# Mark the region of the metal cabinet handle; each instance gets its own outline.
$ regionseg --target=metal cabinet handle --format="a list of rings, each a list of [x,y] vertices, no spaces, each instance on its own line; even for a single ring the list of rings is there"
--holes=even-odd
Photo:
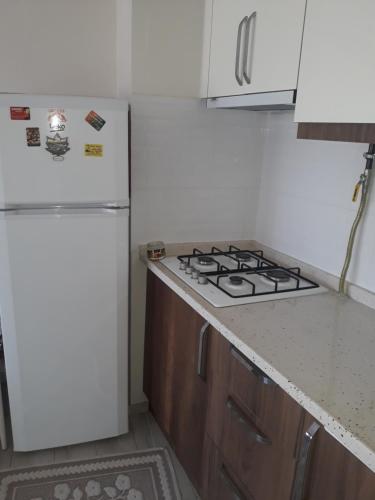
[[[304,494],[304,487],[306,482],[307,472],[307,466],[310,458],[311,446],[316,435],[320,428],[319,424],[314,421],[304,435],[296,468],[296,472],[294,482],[292,495],[291,500],[303,500]]]
[[[250,422],[242,411],[235,403],[231,398],[228,398],[226,405],[238,422],[246,428],[248,434],[252,439],[258,443],[266,445],[271,445],[272,443],[270,439],[265,435],[260,433],[255,430]]]
[[[246,26],[245,37],[245,45],[243,57],[243,75],[247,84],[251,84],[251,75],[253,56],[256,19],[257,14],[255,10],[248,18]],[[253,25],[253,27],[250,38],[250,32]]]
[[[250,372],[257,378],[259,379],[262,384],[267,385],[276,385],[276,383],[257,367],[233,346],[231,346],[231,355],[238,361]]]
[[[231,492],[234,500],[246,500],[246,498],[242,493],[229,474],[224,464],[222,464],[220,470],[220,476],[222,480],[227,487]],[[251,497],[251,500],[253,500],[253,497]]]
[[[197,374],[204,380],[206,380],[207,351],[208,329],[210,325],[209,322],[205,322],[200,330],[199,335],[198,357],[198,361]]]
[[[242,38],[242,34],[243,28],[247,22],[249,17],[245,16],[239,24],[238,28],[237,39],[236,53],[235,72],[235,76],[238,83],[241,87],[243,84],[243,67],[242,65],[242,70],[241,72],[240,65],[241,56]]]

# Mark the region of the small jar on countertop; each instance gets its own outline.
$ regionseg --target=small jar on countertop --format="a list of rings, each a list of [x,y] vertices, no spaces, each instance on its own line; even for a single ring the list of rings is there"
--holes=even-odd
[[[149,260],[154,261],[158,261],[164,259],[166,255],[165,244],[161,241],[156,241],[154,242],[149,242],[147,245],[147,256]]]

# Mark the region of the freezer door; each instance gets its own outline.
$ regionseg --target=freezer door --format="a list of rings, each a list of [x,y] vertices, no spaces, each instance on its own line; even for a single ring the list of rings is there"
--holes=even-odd
[[[10,95],[0,95],[0,206],[16,203],[22,204],[41,203],[94,202],[119,201],[129,206],[128,159],[128,103],[122,100],[69,97]],[[60,156],[55,156],[47,150],[47,137],[54,138],[57,133],[62,141],[67,139],[69,150]],[[28,115],[22,115],[22,109],[30,109],[30,120],[20,119]],[[87,122],[86,118],[91,111],[95,113]],[[52,130],[60,127],[64,129],[60,131]],[[40,146],[37,141],[38,133],[40,137]],[[30,132],[28,141],[28,129],[35,130]]]
[[[116,436],[128,432],[128,338],[128,254],[129,210],[87,210],[67,210],[57,214],[37,210],[0,215],[0,310],[3,333],[14,443],[16,452],[48,448]]]

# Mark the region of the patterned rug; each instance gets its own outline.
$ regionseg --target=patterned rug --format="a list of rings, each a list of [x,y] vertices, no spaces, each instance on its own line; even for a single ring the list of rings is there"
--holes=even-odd
[[[167,450],[159,448],[149,450],[82,461],[68,462],[47,466],[33,467],[9,470],[0,473],[0,500],[181,500],[174,471]]]

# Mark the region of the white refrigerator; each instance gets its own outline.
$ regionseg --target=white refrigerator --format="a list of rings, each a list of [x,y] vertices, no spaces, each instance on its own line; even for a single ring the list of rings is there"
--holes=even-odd
[[[128,432],[128,328],[129,228],[128,121],[128,103],[120,100],[54,96],[35,96],[0,94],[0,318],[3,338],[14,448],[17,452],[55,447],[105,438]]]

